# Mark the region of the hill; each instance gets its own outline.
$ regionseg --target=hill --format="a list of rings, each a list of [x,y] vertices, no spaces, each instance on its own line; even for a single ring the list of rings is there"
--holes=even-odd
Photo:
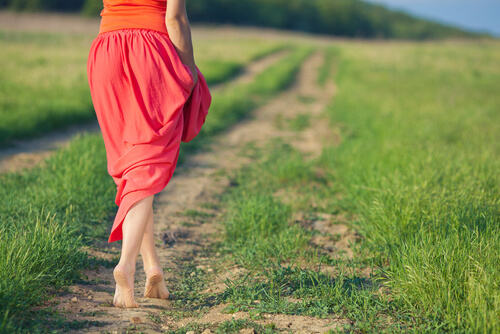
[[[372,4],[357,0],[189,0],[187,4],[191,22],[254,26],[275,28],[346,37],[423,40],[430,39],[476,37],[480,35],[427,20],[416,18],[405,13],[391,10],[379,5]],[[102,0],[0,0],[0,8],[27,11],[65,11],[82,12],[88,15],[98,15],[102,7]]]

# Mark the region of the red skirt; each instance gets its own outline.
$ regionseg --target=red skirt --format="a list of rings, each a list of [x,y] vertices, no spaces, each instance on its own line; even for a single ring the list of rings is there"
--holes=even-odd
[[[109,242],[122,240],[122,223],[131,206],[140,200],[162,191],[171,179],[177,163],[181,141],[190,141],[198,134],[205,120],[211,101],[210,93],[203,75],[198,71],[199,82],[193,89],[193,78],[189,66],[183,65],[167,34],[150,30],[140,29],[127,29],[108,32],[99,35],[92,44],[88,61],[88,76],[91,95],[105,144],[107,156],[107,167],[117,186],[116,203],[119,207],[109,238]]]

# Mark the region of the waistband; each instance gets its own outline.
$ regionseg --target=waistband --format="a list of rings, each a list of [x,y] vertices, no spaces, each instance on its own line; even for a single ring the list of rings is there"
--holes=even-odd
[[[99,34],[115,30],[126,29],[147,29],[157,31],[168,35],[165,22],[165,13],[159,12],[157,11],[133,13],[125,13],[115,14],[104,9],[101,14],[102,17],[100,27]]]

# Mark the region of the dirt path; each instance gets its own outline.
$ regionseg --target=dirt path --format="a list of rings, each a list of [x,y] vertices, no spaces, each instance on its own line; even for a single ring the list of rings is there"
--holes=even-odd
[[[321,90],[316,83],[316,75],[323,61],[322,53],[316,53],[304,63],[294,86],[254,112],[252,119],[245,120],[217,138],[207,152],[189,156],[184,164],[179,168],[167,188],[155,198],[155,217],[158,245],[164,240],[174,244],[169,247],[160,248],[159,253],[163,268],[167,268],[166,279],[172,281],[186,267],[184,263],[189,262],[193,271],[192,275],[208,275],[211,285],[205,292],[214,293],[225,290],[222,279],[240,274],[243,269],[233,267],[217,268],[213,260],[205,254],[206,247],[217,240],[221,227],[218,222],[223,214],[217,207],[218,197],[231,184],[227,176],[229,172],[250,162],[250,158],[238,154],[247,143],[262,145],[276,137],[288,140],[299,149],[312,155],[318,155],[325,140],[333,144],[339,139],[322,118],[322,111],[330,101],[336,89],[331,81]],[[175,309],[176,291],[172,291],[172,298],[168,301],[138,298],[140,309],[119,309],[111,306],[114,288],[111,268],[100,267],[96,270],[89,270],[85,273],[92,284],[69,287],[71,292],[61,297],[55,308],[63,312],[69,319],[86,322],[85,328],[74,332],[117,333],[128,333],[131,329],[144,333],[158,333],[179,328],[190,322],[209,323],[219,323],[227,320],[248,318],[248,314],[243,312],[228,314],[222,313],[223,305],[208,308],[199,318],[185,317],[177,320],[169,311]],[[335,318],[322,319],[300,316],[278,315],[268,315],[262,320],[255,321],[260,324],[274,323],[278,328],[296,333],[323,333],[346,322]],[[311,125],[299,133],[277,125],[277,119],[290,120],[302,114],[309,114]],[[105,259],[115,258],[119,255],[117,245],[97,245],[92,253]],[[143,295],[140,288],[145,282],[145,277],[140,264],[136,274],[136,296]],[[321,227],[339,229],[348,234],[347,226]],[[98,327],[86,327],[92,322],[100,323]]]
[[[31,168],[39,164],[46,159],[58,149],[67,146],[72,139],[79,134],[88,133],[95,133],[100,131],[97,121],[83,125],[75,125],[63,130],[56,131],[44,136],[38,138],[26,140],[15,140],[10,147],[0,149],[0,174],[8,172],[15,172],[27,168]]]

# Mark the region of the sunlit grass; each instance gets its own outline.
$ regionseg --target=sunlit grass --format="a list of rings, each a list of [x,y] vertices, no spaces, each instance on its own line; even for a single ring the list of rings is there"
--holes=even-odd
[[[230,312],[245,311],[255,314],[269,313],[296,314],[322,318],[334,316],[348,319],[357,324],[356,329],[375,333],[380,331],[397,332],[409,326],[405,321],[395,321],[391,326],[387,326],[388,319],[395,319],[393,310],[387,298],[380,294],[378,281],[382,276],[359,275],[360,271],[371,267],[371,256],[361,251],[360,245],[352,245],[357,250],[355,260],[326,253],[323,249],[314,247],[310,242],[316,232],[306,227],[308,219],[312,220],[319,219],[318,213],[334,213],[339,207],[319,208],[316,204],[331,187],[326,176],[317,175],[317,161],[306,161],[302,154],[283,143],[272,143],[268,148],[258,150],[259,159],[236,174],[233,183],[238,185],[225,196],[227,210],[224,239],[221,248],[231,260],[248,270],[248,274],[240,278],[226,281],[227,287],[221,298],[230,305],[225,310]],[[308,217],[301,221],[293,220],[300,212]],[[319,269],[328,266],[334,276]],[[287,204],[283,198],[279,194],[286,194]]]
[[[74,141],[69,148],[48,159],[45,166],[21,173],[4,174],[0,176],[0,194],[3,204],[0,208],[0,288],[0,332],[14,332],[24,327],[35,328],[40,325],[23,316],[28,308],[45,300],[59,288],[79,278],[81,272],[89,263],[89,259],[81,247],[93,238],[103,238],[110,213],[113,209],[114,184],[106,173],[106,158],[102,141],[98,136],[85,136]]]
[[[226,237],[223,247],[228,257],[249,271],[249,275],[228,283],[223,299],[231,303],[226,310],[270,313],[305,314],[320,317],[333,314],[351,319],[352,323],[346,330],[373,333],[426,332],[433,333],[444,330],[462,333],[490,333],[499,331],[500,307],[499,281],[500,267],[500,158],[500,97],[496,92],[500,76],[500,67],[495,60],[500,54],[500,45],[494,42],[478,43],[451,42],[442,44],[382,43],[376,46],[359,43],[342,44],[337,82],[339,93],[329,111],[333,126],[341,129],[343,140],[339,147],[327,147],[318,160],[307,162],[295,150],[274,144],[269,150],[261,150],[252,155],[260,158],[238,174],[233,182],[236,186],[226,197],[228,209],[225,225]],[[363,235],[364,242],[356,246],[353,260],[331,258],[312,251],[308,242],[312,233],[291,220],[294,212],[353,214],[353,223]],[[329,276],[310,269],[321,264],[334,266],[336,274]],[[357,276],[357,271],[371,269],[372,276]]]
[[[0,145],[12,139],[36,136],[67,125],[90,120],[95,118],[92,107],[86,76],[86,60],[90,43],[92,39],[87,36],[82,36],[12,32],[0,32],[0,47],[2,51],[0,55],[0,108]]]
[[[338,81],[339,93],[330,111],[332,121],[340,126],[346,136],[342,145],[323,152],[324,166],[335,171],[332,181],[342,186],[346,192],[341,206],[361,216],[358,225],[370,246],[389,262],[386,271],[393,298],[423,317],[434,320],[433,325],[462,332],[497,332],[500,328],[500,294],[498,289],[500,273],[500,154],[500,96],[497,92],[500,82],[500,66],[496,60],[500,55],[500,45],[496,42],[451,42],[443,44],[380,44],[375,47],[360,44],[343,46]]]
[[[335,314],[352,321],[348,331],[369,332],[429,332],[488,333],[500,331],[500,201],[500,98],[498,94],[500,46],[497,42],[387,43],[338,42],[338,49],[332,49],[333,73],[327,62],[320,68],[319,85],[335,72],[339,92],[328,112],[334,126],[339,128],[343,136],[340,147],[327,147],[320,158],[310,161],[284,143],[275,143],[253,154],[258,160],[234,176],[234,185],[225,198],[225,242],[221,251],[231,260],[250,271],[249,277],[227,282],[229,288],[219,297],[230,303],[228,310],[309,315],[319,317]],[[0,177],[0,270],[0,331],[15,331],[32,324],[23,323],[25,311],[44,300],[55,290],[77,278],[80,270],[90,262],[80,248],[89,237],[104,237],[113,208],[114,186],[106,173],[104,148],[98,135],[76,139],[70,148],[55,155],[42,167]],[[91,37],[13,33],[1,33],[1,70],[0,125],[19,132],[41,128],[37,116],[51,124],[66,123],[64,112],[83,107],[86,84],[78,90]],[[213,136],[229,127],[291,83],[302,61],[311,53],[309,49],[291,47],[288,55],[260,75],[253,82],[218,91],[200,137],[189,147],[198,149]],[[195,42],[200,68],[206,67],[209,80],[222,81],[238,72],[243,64],[282,47],[266,42],[233,39],[227,43],[201,39]],[[355,244],[353,259],[329,257],[309,244],[314,233],[292,218],[300,211],[314,218],[320,213],[348,215],[365,240]],[[300,115],[288,125],[299,132],[309,121]],[[328,275],[318,269],[321,265],[334,267],[334,274]],[[243,324],[224,324],[221,328],[241,328]],[[26,114],[5,108],[26,108]],[[57,117],[46,110],[62,110]],[[59,101],[58,108],[45,101]],[[361,269],[372,274],[359,275]]]

